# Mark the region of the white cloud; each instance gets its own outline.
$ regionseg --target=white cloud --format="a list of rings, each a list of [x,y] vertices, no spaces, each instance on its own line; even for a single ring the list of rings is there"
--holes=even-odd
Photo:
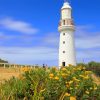
[[[56,60],[57,62],[58,58],[58,53],[59,39],[59,35],[60,33],[59,33],[52,32],[48,33],[42,37],[36,37],[38,36],[32,37],[33,42],[34,41],[38,41],[39,39],[39,41],[36,45],[38,46],[36,47],[35,48],[33,43],[33,47],[0,47],[0,57],[5,59],[11,62],[18,63],[25,63],[29,64],[33,62],[34,63],[38,62],[36,63],[40,64],[40,62],[48,61],[49,59],[50,63],[48,64],[50,64],[54,65]],[[90,26],[89,28],[88,24],[87,26],[78,26],[76,29],[76,39],[77,55],[77,59],[78,61],[82,61],[84,59],[89,59],[90,61],[93,60],[100,60],[100,32],[92,32],[88,31],[93,29],[90,29],[94,27]],[[2,34],[0,35],[3,35],[3,33],[1,32]],[[54,64],[52,64],[52,61],[53,63]],[[57,66],[57,63],[56,64]]]
[[[12,63],[19,63],[24,64],[35,63],[37,60],[39,65],[41,60],[42,62],[45,61],[45,62],[50,61],[57,60],[57,57],[58,53],[57,49],[52,48],[48,47],[37,47],[29,48],[25,47],[27,48],[23,47],[0,47],[0,57],[6,60],[7,60]]]
[[[14,20],[11,18],[5,18],[0,20],[0,24],[1,26],[6,28],[7,29],[14,31],[20,32],[26,34],[33,34],[39,31],[38,30],[38,29],[32,27],[31,24],[27,23],[22,21]]]
[[[59,44],[59,33],[53,32],[49,32],[51,33],[47,33],[47,35],[43,37],[42,42],[43,40],[44,44],[50,45],[53,46],[58,46]]]
[[[90,30],[94,27],[90,26],[91,27],[87,26],[78,26],[76,29],[75,36],[76,34],[76,47],[80,49],[87,49],[92,48],[90,49],[96,48],[100,48],[100,32],[91,32],[87,31]]]
[[[100,61],[100,32],[92,32],[92,29],[93,31],[95,27],[91,25],[85,25],[83,26],[77,26],[75,34],[76,36],[76,46],[77,50],[76,48],[77,52],[77,61],[80,62],[81,61],[82,63],[84,59],[86,63],[87,62],[94,60],[95,61]]]
[[[88,35],[81,37],[80,38],[76,38],[76,47],[82,49],[86,49],[93,48],[91,49],[96,48],[100,48],[100,35],[92,36],[86,36]]]

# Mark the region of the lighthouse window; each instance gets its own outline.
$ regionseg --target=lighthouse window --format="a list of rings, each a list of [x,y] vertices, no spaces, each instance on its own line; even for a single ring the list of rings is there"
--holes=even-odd
[[[65,51],[62,52],[65,53]]]
[[[62,34],[65,35],[65,33]]]
[[[63,44],[65,44],[65,41],[63,41]]]

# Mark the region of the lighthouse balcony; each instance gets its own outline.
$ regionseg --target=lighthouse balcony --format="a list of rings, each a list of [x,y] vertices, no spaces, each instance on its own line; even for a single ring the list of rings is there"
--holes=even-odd
[[[75,29],[74,25],[62,25],[64,26],[59,26],[58,29],[59,32],[63,31],[70,30],[74,31]]]
[[[72,19],[62,19],[64,20],[60,20],[58,30],[61,31],[65,29],[69,29],[74,30],[74,24]]]
[[[68,18],[60,20],[59,25],[59,26],[66,25],[72,25],[73,27],[74,24],[73,19],[66,19]]]

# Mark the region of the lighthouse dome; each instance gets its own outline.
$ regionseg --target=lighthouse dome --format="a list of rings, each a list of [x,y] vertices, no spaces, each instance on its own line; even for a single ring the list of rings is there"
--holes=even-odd
[[[65,2],[63,5],[62,9],[71,9],[71,7],[68,2]]]

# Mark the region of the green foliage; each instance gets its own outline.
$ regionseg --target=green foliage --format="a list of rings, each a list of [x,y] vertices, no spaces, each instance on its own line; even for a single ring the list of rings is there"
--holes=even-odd
[[[87,71],[86,71],[84,67],[75,67],[69,66],[71,67],[64,67],[59,70],[56,68],[42,69],[44,68],[37,68],[29,70],[30,69],[25,70],[25,72],[17,78],[12,78],[4,83],[0,85],[0,100],[100,100],[100,86],[97,86],[93,81],[91,77],[91,73],[93,72]],[[72,99],[73,98],[75,99]]]
[[[100,76],[100,63],[98,62],[96,62],[92,61],[87,64],[83,63],[79,63],[76,65],[81,66],[87,67],[86,68],[86,70],[89,70],[93,72],[98,76]]]

